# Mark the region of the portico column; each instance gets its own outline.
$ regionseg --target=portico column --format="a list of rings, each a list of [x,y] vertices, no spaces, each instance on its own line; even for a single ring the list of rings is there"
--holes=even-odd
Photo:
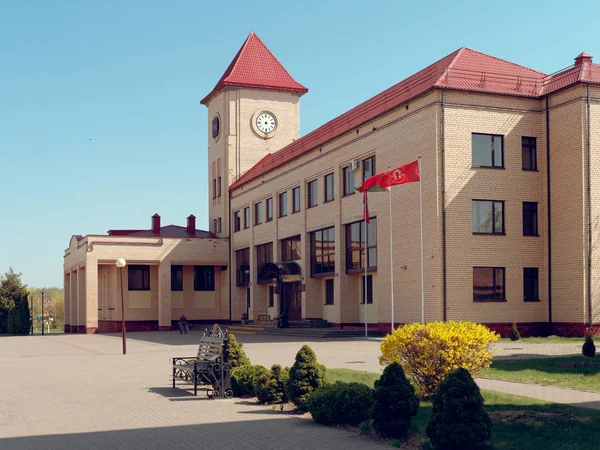
[[[71,294],[70,296],[71,287],[70,272],[68,273],[64,273],[64,332],[69,334],[71,324],[70,320],[71,306],[70,308]]]
[[[159,264],[158,271],[158,311],[159,331],[171,331],[171,325],[171,267],[170,262],[164,262],[164,261]]]
[[[97,261],[88,259],[86,263],[85,276],[85,304],[83,310],[85,313],[85,332],[88,334],[97,333],[98,329],[98,268]]]

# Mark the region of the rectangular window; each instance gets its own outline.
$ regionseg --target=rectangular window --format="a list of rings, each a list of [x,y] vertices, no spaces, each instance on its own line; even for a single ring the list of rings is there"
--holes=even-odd
[[[271,197],[266,200],[266,221],[268,222],[273,220],[273,198]]]
[[[300,211],[301,207],[300,192],[300,187],[296,187],[292,189],[292,213],[296,213],[296,212]]]
[[[273,242],[268,243],[256,246],[257,275],[258,276],[265,264],[273,262]]]
[[[375,156],[366,159],[362,161],[363,169],[363,182],[367,179],[375,175]]]
[[[222,222],[220,216],[217,220],[217,233],[221,233],[222,231]]]
[[[376,268],[377,264],[377,218],[370,218],[370,222],[368,225],[368,242],[365,241],[364,221],[355,222],[346,225],[346,267],[347,271],[357,270],[365,267],[365,258],[364,251],[367,244],[367,268]]]
[[[220,175],[217,180],[217,196],[220,197],[221,197],[222,193],[222,179]]]
[[[171,291],[183,291],[183,265],[171,265]]]
[[[529,171],[537,171],[537,160],[536,137],[522,137],[522,170]]]
[[[254,211],[255,225],[258,225],[262,223],[262,202],[259,202],[254,205]]]
[[[269,307],[274,307],[274,286],[269,285],[271,286],[268,287],[269,299]]]
[[[128,290],[135,291],[150,290],[150,267],[147,265],[128,265]]]
[[[355,175],[353,171],[348,167],[344,167],[342,170],[343,174],[343,195],[346,196],[351,195],[355,193]]]
[[[214,266],[194,266],[194,291],[215,291],[214,274]]]
[[[331,273],[335,273],[335,229],[333,227],[311,232],[311,274]]]
[[[538,236],[538,225],[537,202],[523,202],[523,236]]]
[[[539,272],[538,268],[523,268],[524,284],[524,301],[539,301],[538,280],[538,274]]]
[[[367,304],[372,304],[373,302],[373,290],[372,275],[367,275],[366,280],[366,288]],[[361,304],[365,304],[365,276],[362,276],[362,284],[361,289],[362,287],[361,298]]]
[[[316,206],[318,203],[318,182],[317,180],[313,180],[307,183],[307,206],[308,208]]]
[[[234,232],[240,231],[241,227],[241,213],[239,210],[234,212]]]
[[[493,135],[474,133],[472,135],[472,167],[484,167],[503,168],[504,166],[503,153],[503,136],[499,135]]]
[[[236,285],[239,286],[249,285],[250,277],[250,271],[249,273],[250,265],[250,251],[249,247],[244,249],[238,250],[236,252]]]
[[[334,280],[332,279],[328,279],[326,280],[325,281],[325,305],[333,305],[334,303]]]
[[[504,201],[486,200],[472,200],[472,230],[473,234],[504,234]]]
[[[213,199],[216,199],[217,195],[216,179],[213,179],[212,181]]]
[[[324,191],[324,202],[334,201],[334,174],[332,173],[327,175],[324,178],[324,184],[325,186]]]
[[[284,217],[288,215],[288,197],[287,192],[284,192],[279,194],[279,217]]]
[[[297,235],[283,240],[281,241],[282,257],[282,261],[293,261],[301,259],[301,236]]]
[[[247,207],[245,208],[244,209],[244,228],[246,229],[250,227],[250,209],[251,208]]]
[[[497,302],[506,301],[505,294],[505,268],[501,267],[473,267],[473,302]]]

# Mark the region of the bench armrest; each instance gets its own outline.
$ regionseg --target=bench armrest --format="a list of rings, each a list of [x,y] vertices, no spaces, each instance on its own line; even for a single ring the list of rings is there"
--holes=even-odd
[[[173,362],[173,365],[176,361],[185,360],[197,360],[197,357],[195,356],[192,356],[188,357],[174,357],[172,358]]]

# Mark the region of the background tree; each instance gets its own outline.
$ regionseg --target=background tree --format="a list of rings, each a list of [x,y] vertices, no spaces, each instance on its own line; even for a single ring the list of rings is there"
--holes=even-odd
[[[7,332],[8,319],[9,311],[15,307],[15,302],[20,300],[22,298],[27,298],[28,293],[27,286],[22,283],[21,278],[22,273],[15,273],[11,267],[4,275],[0,276],[0,334],[6,334]]]

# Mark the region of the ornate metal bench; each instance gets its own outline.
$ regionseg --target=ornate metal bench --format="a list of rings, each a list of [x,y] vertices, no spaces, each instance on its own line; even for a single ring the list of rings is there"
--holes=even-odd
[[[225,360],[225,348],[227,337],[227,331],[223,332],[216,324],[210,329],[206,330],[200,341],[197,355],[193,357],[175,357],[172,362],[173,388],[176,387],[176,379],[181,379],[194,384],[194,396],[199,389],[207,391],[207,396],[217,398],[229,398],[233,396],[231,388],[231,365]]]

